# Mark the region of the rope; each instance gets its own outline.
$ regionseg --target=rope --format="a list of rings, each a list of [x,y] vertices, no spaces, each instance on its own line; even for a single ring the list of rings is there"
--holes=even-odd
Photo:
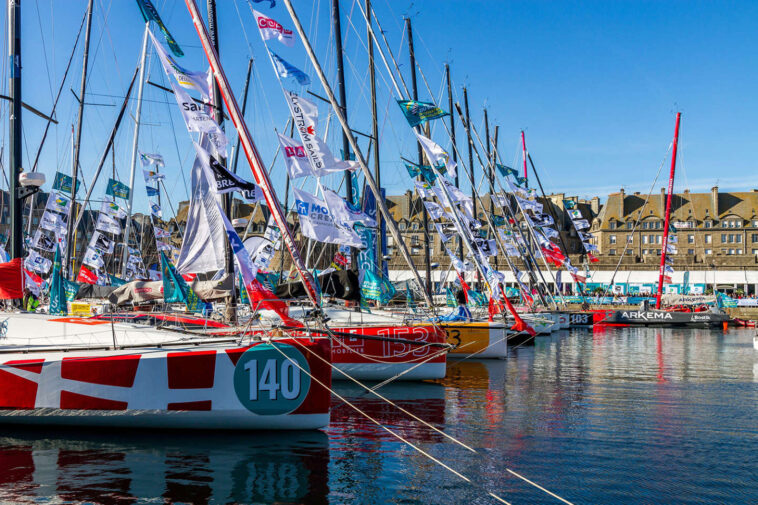
[[[403,443],[407,445],[430,460],[448,471],[466,482],[482,490],[500,502],[510,505],[511,504],[502,498],[476,484],[472,480],[432,455],[389,428],[385,426],[376,419],[349,401],[344,397],[315,377],[298,363],[290,358],[282,351],[276,345],[272,345],[283,357],[291,362],[307,375],[315,382],[346,404],[358,413]]]

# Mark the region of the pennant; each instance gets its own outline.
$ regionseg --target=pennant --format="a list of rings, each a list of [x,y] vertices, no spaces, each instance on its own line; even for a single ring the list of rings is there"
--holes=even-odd
[[[519,332],[525,332],[532,336],[536,336],[536,331],[522,319],[513,306],[507,297],[504,297],[504,301],[508,309],[511,313],[514,318],[515,323],[510,329]],[[531,297],[522,290],[522,294],[526,299],[528,296],[531,301]]]
[[[514,169],[510,167],[500,164],[496,164],[495,166],[500,173],[502,177],[506,177],[510,175],[516,177],[518,176],[518,172]]]
[[[449,114],[432,103],[422,102],[411,100],[396,100],[410,126],[414,128],[418,125],[434,119],[440,118],[448,115]]]
[[[22,299],[24,295],[25,279],[24,270],[23,266],[24,262],[22,258],[16,258],[4,263],[0,263],[0,299],[4,300],[13,299]]]
[[[163,34],[173,54],[181,58],[184,54],[180,47],[167,28],[160,17],[160,16],[150,0],[137,0],[138,5],[145,21],[154,21],[158,26]]]
[[[53,212],[45,211],[41,217],[39,227],[44,230],[65,234],[67,230],[67,216]]]
[[[107,183],[106,194],[115,198],[116,197],[124,199],[129,199],[130,188],[126,185],[114,179],[110,178]]]
[[[158,238],[170,238],[171,236],[170,232],[162,228],[155,226],[153,228],[155,237]]]
[[[376,227],[376,220],[370,217],[363,212],[355,208],[335,192],[324,188],[323,192],[325,200],[330,212],[334,218],[336,222],[347,227],[351,227],[355,224],[360,223],[367,227]]]
[[[294,35],[292,30],[285,29],[282,25],[273,19],[257,11],[250,6],[250,7],[255,18],[261,35],[264,40],[276,39],[285,45],[291,47],[294,45]],[[272,1],[271,8],[274,2]]]
[[[292,77],[301,85],[306,86],[311,83],[309,76],[283,59],[274,52],[269,49],[273,64],[278,75],[282,78]]]
[[[414,130],[413,132],[432,165],[437,166],[447,166],[449,158],[448,153],[437,144],[430,139],[418,133]],[[448,166],[448,170],[453,177],[455,175],[454,170],[450,170]]]
[[[420,176],[422,176],[427,183],[433,184],[436,180],[436,176],[433,171],[429,165],[419,165],[407,162],[404,162],[406,169],[411,177],[414,178]]]

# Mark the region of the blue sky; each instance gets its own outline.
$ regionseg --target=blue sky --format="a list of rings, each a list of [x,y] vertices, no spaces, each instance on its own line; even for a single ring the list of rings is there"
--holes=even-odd
[[[623,186],[629,191],[647,191],[666,155],[673,133],[675,111],[683,111],[677,190],[703,191],[716,184],[727,190],[747,190],[758,185],[753,152],[757,112],[755,56],[758,51],[753,22],[758,16],[758,4],[753,2],[657,1],[508,2],[375,0],[375,7],[390,44],[409,82],[407,43],[402,31],[403,15],[413,19],[417,57],[434,93],[430,97],[419,77],[420,99],[438,101],[447,109],[443,70],[445,61],[451,64],[456,100],[462,101],[461,86],[467,85],[473,124],[483,133],[482,108],[487,105],[491,126],[500,125],[500,150],[506,163],[520,162],[519,130],[526,130],[527,143],[547,191],[600,197]],[[88,185],[138,59],[144,24],[133,0],[96,0],[87,102],[101,105],[86,106],[81,162]],[[218,1],[222,62],[240,100],[248,56],[256,59],[246,119],[266,163],[271,164],[277,146],[274,128],[281,130],[289,116],[246,0]],[[86,0],[22,2],[24,101],[49,112],[86,5]],[[173,97],[146,85],[139,149],[166,157],[167,193],[174,206],[185,197],[193,149]],[[377,59],[383,185],[394,195],[412,187],[399,156],[416,157],[413,136],[393,100],[387,72]],[[370,133],[365,24],[353,0],[341,1],[350,123],[354,129]],[[52,129],[39,166],[51,182],[55,170],[70,171],[70,126],[76,119],[76,106],[70,87],[78,92],[81,61],[80,45],[56,115],[60,124]],[[335,83],[334,49],[327,0],[294,3],[329,78]],[[154,2],[186,55],[181,62],[188,69],[204,70],[208,67],[183,1]],[[116,139],[115,168],[119,179],[128,180],[133,121],[129,116]],[[312,76],[311,92],[324,94],[300,42],[290,49],[270,40],[271,49]],[[45,123],[27,112],[24,116],[25,167],[35,153]],[[335,154],[341,146],[337,122],[327,120],[328,107],[320,104],[321,128]],[[271,10],[266,1],[255,6],[288,27],[293,26],[281,1]],[[279,157],[272,172],[279,193],[284,193],[284,165]],[[135,211],[147,211],[144,185],[137,177]],[[7,141],[7,104],[0,104],[0,141]],[[151,57],[150,80],[167,84],[157,60]],[[432,137],[445,148],[450,145],[441,124],[435,124]],[[653,191],[664,186],[669,159]],[[238,173],[252,178],[242,156]],[[7,95],[7,68],[3,68],[0,84]],[[459,149],[465,154],[462,129],[458,123]],[[340,186],[335,175],[324,182],[333,188]],[[103,195],[105,176],[94,193]],[[104,174],[113,171],[110,157]],[[305,181],[305,188],[314,188],[314,181]],[[7,167],[7,146],[2,163]],[[7,53],[5,36],[0,44]]]

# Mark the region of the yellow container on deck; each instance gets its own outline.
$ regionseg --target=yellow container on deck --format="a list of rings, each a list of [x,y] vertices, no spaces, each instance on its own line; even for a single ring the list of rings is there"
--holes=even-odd
[[[70,316],[83,317],[90,317],[92,314],[91,306],[89,303],[81,302],[68,302],[68,312]]]

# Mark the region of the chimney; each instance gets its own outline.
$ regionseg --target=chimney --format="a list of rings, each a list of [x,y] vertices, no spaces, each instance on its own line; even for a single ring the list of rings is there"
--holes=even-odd
[[[622,187],[620,190],[619,203],[619,210],[618,208],[619,215],[619,219],[623,221],[624,220],[625,212],[625,191]]]
[[[662,186],[661,191],[661,207],[660,205],[661,212],[661,216],[665,216],[666,206],[666,188]]]
[[[600,210],[599,198],[600,197],[596,196],[591,199],[591,208],[593,216],[593,217],[597,215],[598,214]]]
[[[719,215],[719,209],[718,190],[718,186],[711,187],[711,210],[713,219],[718,219]]]

